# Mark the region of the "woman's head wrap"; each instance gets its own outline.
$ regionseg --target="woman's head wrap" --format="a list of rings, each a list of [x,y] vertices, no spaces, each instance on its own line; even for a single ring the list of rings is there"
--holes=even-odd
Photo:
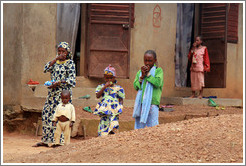
[[[58,48],[62,47],[60,48],[65,48],[68,52],[67,59],[72,59],[73,58],[71,49],[68,43],[66,42],[60,42],[58,46]]]
[[[115,77],[116,76],[116,72],[115,68],[110,65],[112,64],[109,64],[109,66],[105,68],[104,73],[105,74],[109,75],[113,75]]]

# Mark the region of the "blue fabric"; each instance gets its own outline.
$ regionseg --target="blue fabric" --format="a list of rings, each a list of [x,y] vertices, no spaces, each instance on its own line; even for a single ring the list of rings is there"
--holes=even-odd
[[[141,100],[142,94],[143,84],[142,82],[141,89],[142,90],[138,90],[138,91],[135,102],[134,108],[133,117],[136,118],[140,117],[140,123],[146,123],[149,114],[151,103],[153,91],[153,85],[147,81],[145,91],[143,97],[143,103]],[[154,78],[155,74],[156,66],[153,66],[150,71],[150,73]],[[139,77],[141,77],[142,73],[140,73]],[[146,80],[146,76],[143,81],[144,82],[145,78]]]
[[[134,128],[137,129],[145,128],[146,126],[148,127],[152,127],[158,125],[159,123],[158,119],[159,115],[159,107],[156,105],[151,105],[149,113],[147,120],[147,122],[145,123],[140,123],[140,118],[141,117],[135,118],[135,124]]]

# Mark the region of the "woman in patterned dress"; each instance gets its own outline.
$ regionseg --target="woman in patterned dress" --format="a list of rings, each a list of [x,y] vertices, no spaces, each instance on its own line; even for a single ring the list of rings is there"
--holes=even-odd
[[[125,97],[124,89],[120,86],[116,84],[116,79],[115,81],[116,73],[115,68],[110,65],[104,70],[104,78],[106,83],[104,84],[98,85],[96,89],[96,97],[98,98],[102,97],[102,100],[97,104],[93,114],[101,117],[98,128],[98,136],[104,136],[110,134],[115,134],[115,133],[119,127],[119,116],[122,112],[123,106],[123,100]]]
[[[42,113],[42,129],[43,129],[41,142],[38,143],[33,147],[44,146],[48,147],[48,144],[54,142],[54,136],[55,126],[52,126],[52,120],[55,110],[56,106],[61,102],[60,96],[62,90],[69,90],[71,95],[71,100],[69,101],[71,104],[72,100],[72,87],[75,87],[76,81],[76,76],[75,65],[72,59],[72,52],[71,52],[69,44],[66,42],[60,42],[58,46],[58,54],[55,59],[47,63],[44,68],[44,73],[49,72],[50,72],[51,76],[51,80],[55,80],[56,81],[52,83],[52,85],[48,87],[48,94]],[[64,141],[63,135],[63,133],[60,140],[62,145]]]

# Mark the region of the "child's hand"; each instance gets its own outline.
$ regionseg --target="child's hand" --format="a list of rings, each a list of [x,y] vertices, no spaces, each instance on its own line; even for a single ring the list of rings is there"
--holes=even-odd
[[[148,71],[148,67],[146,66],[142,66],[141,68],[142,76],[146,76],[146,75]]]
[[[198,47],[197,43],[195,41],[193,44],[192,50],[193,50],[197,47]]]
[[[51,123],[54,125],[52,126],[56,126],[56,122]]]
[[[113,84],[109,81],[107,83],[106,81],[105,87],[109,87]]]
[[[70,125],[70,127],[73,127],[73,123],[75,122],[71,122]]]

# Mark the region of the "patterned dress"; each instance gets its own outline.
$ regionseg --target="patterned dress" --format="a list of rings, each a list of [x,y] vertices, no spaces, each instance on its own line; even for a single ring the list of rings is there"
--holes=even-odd
[[[73,61],[71,60],[67,60],[63,62],[58,61],[52,66],[49,67],[49,62],[45,65],[44,69],[44,73],[49,72],[51,73],[51,80],[59,81],[64,80],[67,82],[63,84],[63,83],[59,86],[55,88],[48,88],[48,94],[42,113],[42,128],[43,130],[42,137],[41,141],[46,144],[55,142],[54,141],[54,132],[56,128],[55,126],[52,126],[52,119],[55,112],[56,107],[61,101],[60,95],[62,90],[69,90],[71,95],[71,97],[70,104],[72,100],[72,87],[75,87],[76,81],[75,82],[76,76],[75,65]],[[63,133],[60,140],[62,145],[63,143],[64,145],[64,138]]]
[[[98,115],[101,117],[100,122],[98,128],[98,136],[108,135],[110,131],[111,131],[114,129],[118,129],[119,127],[119,114],[121,114],[122,113],[123,105],[119,103],[119,99],[124,99],[125,97],[124,89],[120,86],[119,85],[115,85],[112,87],[107,87],[104,91],[102,95],[102,101],[97,104],[93,114]],[[97,93],[103,88],[105,84],[100,84],[96,89],[96,93]]]

